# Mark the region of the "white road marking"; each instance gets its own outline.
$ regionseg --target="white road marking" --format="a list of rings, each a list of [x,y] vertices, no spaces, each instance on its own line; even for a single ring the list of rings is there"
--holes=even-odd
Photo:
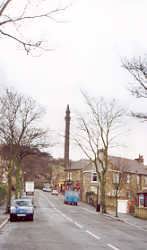
[[[72,218],[69,217],[62,213],[60,214],[67,220],[71,222],[73,222]]]
[[[114,250],[120,250],[120,249],[110,244],[107,244],[107,246],[108,246]]]
[[[83,227],[84,226],[76,222],[73,223],[79,228],[82,229]]]
[[[96,239],[98,240],[102,239],[100,237],[94,234],[88,230],[84,231]]]
[[[58,209],[57,208],[53,208],[66,219],[71,222],[73,222],[72,218],[71,218],[67,216],[62,212]]]
[[[7,219],[6,218],[0,226],[0,230],[8,221],[8,218]]]
[[[94,211],[92,211],[86,208],[80,207],[81,209],[85,210],[90,213],[94,214],[98,214]]]

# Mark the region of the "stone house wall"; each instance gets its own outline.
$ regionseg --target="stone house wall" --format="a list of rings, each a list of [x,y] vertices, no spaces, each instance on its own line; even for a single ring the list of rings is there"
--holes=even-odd
[[[130,175],[130,182],[128,183],[126,183],[126,177],[125,177],[121,184],[119,195],[118,199],[128,199],[129,201],[129,208],[130,212],[134,211],[134,206],[136,202],[136,196],[138,191],[145,187],[147,188],[147,184],[145,184],[145,176],[141,175],[140,176],[140,180],[138,185],[137,182],[137,175],[139,174],[131,173],[125,173],[126,176],[129,175]],[[110,169],[109,169],[106,176],[106,205],[108,208],[115,209],[115,187],[113,181],[113,171]],[[94,171],[94,167],[91,171],[83,172],[83,187],[82,200],[85,202],[87,202],[87,197],[86,193],[88,192],[90,195],[90,192],[94,192],[96,196],[97,190],[97,183],[92,183],[91,180],[91,172]]]

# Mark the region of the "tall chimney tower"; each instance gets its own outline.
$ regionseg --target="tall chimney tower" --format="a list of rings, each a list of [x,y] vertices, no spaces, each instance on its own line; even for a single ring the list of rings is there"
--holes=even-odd
[[[69,145],[70,129],[70,118],[71,120],[70,115],[69,105],[67,105],[65,120],[65,137],[64,152],[64,159],[65,169],[68,170],[69,170],[70,165],[69,162]]]

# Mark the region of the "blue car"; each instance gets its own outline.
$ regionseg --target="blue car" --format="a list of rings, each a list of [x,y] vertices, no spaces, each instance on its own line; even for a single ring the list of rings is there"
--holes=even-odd
[[[32,203],[32,201],[33,200],[24,198],[22,199],[17,199],[13,200],[10,208],[10,219],[11,223],[13,221],[25,219],[33,221],[34,213],[34,207]]]
[[[64,197],[64,204],[76,205],[77,207],[78,204],[79,199],[80,201],[79,196],[78,192],[74,191],[66,191]]]

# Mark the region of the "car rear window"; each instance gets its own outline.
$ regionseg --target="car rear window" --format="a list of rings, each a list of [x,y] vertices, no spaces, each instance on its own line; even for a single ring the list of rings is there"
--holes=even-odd
[[[14,204],[15,202],[15,205],[20,206],[32,206],[32,204],[31,200],[15,200]]]

